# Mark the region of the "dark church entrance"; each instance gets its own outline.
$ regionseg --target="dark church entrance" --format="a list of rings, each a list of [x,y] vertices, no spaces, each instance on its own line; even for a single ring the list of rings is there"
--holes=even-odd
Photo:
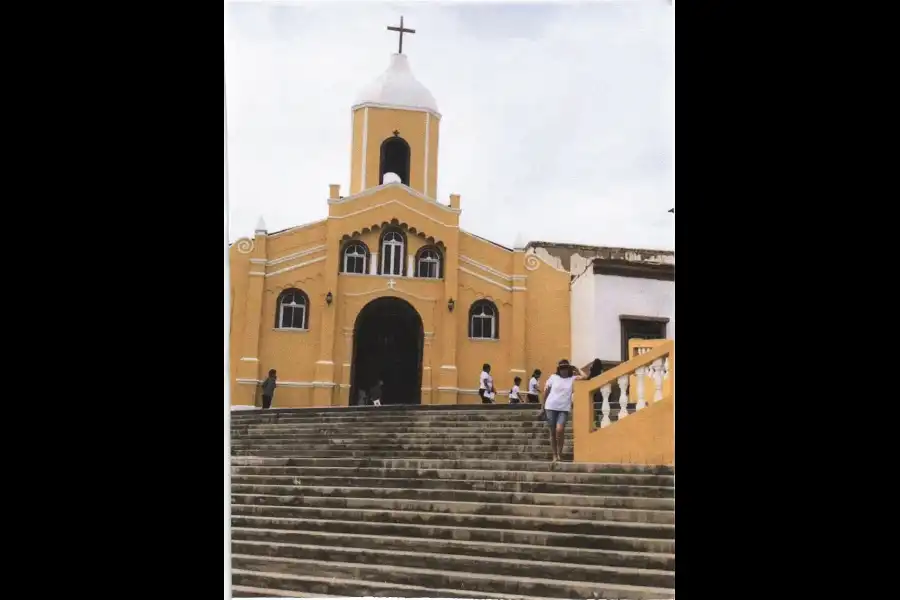
[[[367,392],[380,378],[383,382],[382,405],[421,404],[421,386],[424,333],[422,320],[415,308],[403,299],[392,297],[383,297],[372,301],[363,308],[357,317],[354,330],[353,345],[352,381],[350,405],[359,404],[360,390]]]

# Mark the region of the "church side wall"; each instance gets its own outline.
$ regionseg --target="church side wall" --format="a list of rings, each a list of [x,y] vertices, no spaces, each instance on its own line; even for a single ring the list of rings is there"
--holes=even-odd
[[[666,325],[666,337],[673,340],[675,336],[675,282],[651,279],[605,275],[593,275],[593,282],[595,299],[595,328],[594,357],[607,361],[622,361],[620,315],[626,315],[665,318],[671,319]]]
[[[248,403],[241,400],[236,380],[242,354],[242,342],[246,320],[246,305],[250,263],[249,256],[237,252],[237,245],[232,245],[229,250],[229,273],[231,296],[231,316],[229,338],[229,361],[231,400],[232,404],[244,404]]]
[[[571,322],[571,307],[569,286],[570,276],[568,272],[559,270],[545,263],[531,254],[525,256],[527,279],[527,301],[526,356],[528,379],[535,368],[542,369],[542,386],[551,374],[555,373],[557,364],[560,359],[565,358],[571,361],[571,327],[579,325]]]
[[[596,321],[597,306],[595,297],[596,283],[592,275],[587,273],[574,280],[571,285],[571,313],[570,317],[572,342],[572,355],[570,359],[572,363],[580,367],[597,358],[596,350],[598,341],[598,335]]]

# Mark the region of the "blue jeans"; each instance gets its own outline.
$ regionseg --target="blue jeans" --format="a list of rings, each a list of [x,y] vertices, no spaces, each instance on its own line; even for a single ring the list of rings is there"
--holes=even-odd
[[[569,415],[569,411],[562,411],[552,410],[546,409],[546,414],[548,425],[552,428],[558,425],[565,426]]]

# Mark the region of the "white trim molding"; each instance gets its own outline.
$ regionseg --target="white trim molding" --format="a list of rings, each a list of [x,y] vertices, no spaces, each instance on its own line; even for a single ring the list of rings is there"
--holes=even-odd
[[[453,370],[457,370],[457,367],[453,365],[441,365],[440,369]]]
[[[513,288],[509,286],[505,285],[487,277],[481,275],[465,268],[459,265],[458,270],[472,276],[501,288],[508,292],[512,292]],[[522,288],[523,291],[526,288]]]
[[[328,219],[345,219],[349,218],[384,207],[392,205],[398,205],[412,212],[441,226],[449,228],[458,228],[458,225],[445,223],[403,203],[395,199],[382,203],[378,204],[344,215],[331,215]]]
[[[335,382],[319,381],[315,381],[311,383],[312,387],[319,388],[331,388],[335,387],[336,383]]]
[[[335,364],[331,361],[327,360],[320,360],[315,363],[316,364],[328,365],[332,365]]]
[[[283,332],[306,333],[310,331],[309,329],[293,328],[287,328],[275,327],[271,331]]]
[[[267,260],[264,258],[251,258],[249,262],[252,264],[260,264],[264,265],[267,264]]]
[[[238,360],[245,362],[259,362],[259,359],[255,357],[242,357]]]
[[[445,204],[440,203],[424,194],[400,182],[389,182],[364,189],[357,193],[352,195],[337,199],[328,199],[328,205],[338,205],[347,204],[359,199],[372,195],[385,189],[394,189],[401,190],[414,197],[424,200],[446,212],[452,213],[457,215],[461,213],[461,209],[451,207]]]
[[[528,276],[515,276],[504,273],[464,255],[459,255],[459,260],[466,263],[479,268],[487,272],[510,281],[514,279],[526,279]]]
[[[270,260],[265,263],[269,266],[273,266],[321,251],[325,251],[327,246],[323,244],[312,247],[294,253]]]
[[[247,385],[256,385],[260,383],[261,381],[257,379],[245,378],[236,378],[235,381],[240,384]]]
[[[437,112],[427,108],[411,106],[392,105],[370,102],[365,102],[363,103],[357,104],[351,107],[351,110],[355,111],[361,108],[377,108],[391,110],[399,110],[419,112],[429,113],[439,119],[441,118],[441,114]]]
[[[301,263],[275,271],[265,274],[265,277],[270,277],[298,269],[317,263],[321,262],[326,260],[326,255],[321,257],[317,258]]]
[[[430,121],[430,112],[426,112],[425,117],[425,143],[424,166],[424,182],[423,187],[425,196],[430,198],[428,185],[429,167],[429,155]]]
[[[249,274],[251,276],[258,276],[265,277],[266,275],[266,273],[265,272],[255,271],[250,271]]]
[[[362,157],[361,158],[361,169],[359,189],[357,193],[365,190],[366,186],[367,153],[368,123],[368,108],[366,107],[363,112],[363,126],[361,150]]]

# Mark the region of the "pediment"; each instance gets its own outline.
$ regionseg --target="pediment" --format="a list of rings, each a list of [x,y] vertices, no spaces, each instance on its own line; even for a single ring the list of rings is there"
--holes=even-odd
[[[337,206],[351,204],[368,197],[376,195],[384,191],[392,191],[391,197],[400,198],[403,193],[412,200],[417,200],[438,208],[445,212],[458,215],[461,210],[439,202],[400,182],[392,182],[369,188],[353,195],[337,199],[329,199],[327,203],[331,206]]]

